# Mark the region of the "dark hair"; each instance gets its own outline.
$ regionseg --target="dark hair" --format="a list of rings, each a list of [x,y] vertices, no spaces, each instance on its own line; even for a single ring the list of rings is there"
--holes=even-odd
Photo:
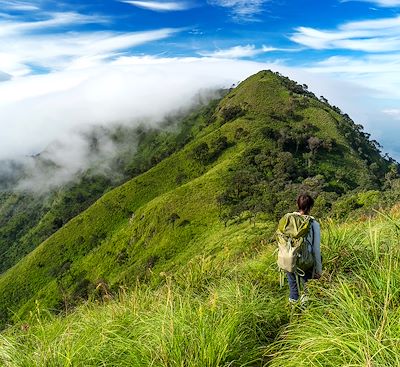
[[[308,214],[310,211],[314,204],[314,200],[310,195],[306,194],[300,194],[297,199],[297,204],[298,210],[302,211],[306,214]]]

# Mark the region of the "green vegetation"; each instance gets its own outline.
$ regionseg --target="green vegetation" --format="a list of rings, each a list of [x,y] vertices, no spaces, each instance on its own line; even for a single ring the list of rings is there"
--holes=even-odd
[[[107,300],[101,305],[90,305],[81,307],[72,314],[64,318],[55,318],[37,311],[32,317],[32,321],[22,325],[24,332],[17,329],[9,330],[0,340],[0,361],[4,363],[8,359],[10,366],[52,365],[75,366],[150,366],[224,366],[235,360],[236,365],[243,365],[251,361],[258,362],[263,359],[263,350],[253,346],[271,342],[286,318],[285,312],[271,313],[265,305],[276,308],[279,299],[262,287],[256,284],[247,276],[243,276],[239,282],[232,270],[226,271],[225,264],[218,264],[223,273],[215,268],[216,264],[206,259],[196,259],[196,263],[190,263],[189,269],[173,278],[167,275],[164,285],[154,291],[146,287],[138,286],[130,293],[120,295],[118,300]]]
[[[65,200],[55,206],[60,212],[49,210],[28,234],[27,242],[32,248],[41,237],[32,235],[57,231],[0,277],[0,321],[4,324],[27,316],[36,306],[37,299],[45,307],[57,313],[74,306],[93,295],[99,283],[105,283],[114,293],[122,286],[133,286],[138,279],[156,284],[162,280],[150,274],[179,269],[195,255],[213,255],[234,258],[253,248],[261,236],[271,237],[275,227],[275,219],[284,212],[292,209],[295,197],[300,190],[307,190],[317,196],[318,214],[323,215],[337,207],[338,215],[343,216],[355,207],[348,205],[346,195],[358,195],[359,190],[374,189],[385,182],[396,183],[397,167],[381,157],[372,144],[347,117],[345,122],[359,141],[369,149],[369,162],[374,162],[378,168],[372,173],[364,159],[341,132],[338,123],[344,119],[337,111],[312,96],[303,86],[287,89],[288,80],[266,70],[252,76],[224,97],[214,109],[216,102],[183,119],[183,130],[145,134],[137,153],[137,163],[145,161],[151,152],[156,155],[162,151],[175,152],[157,163],[151,159],[143,167],[146,171],[116,189],[109,191],[81,214],[69,220],[61,215],[68,207]],[[70,204],[78,210],[77,197],[70,194]],[[359,208],[369,201],[357,196],[356,203]],[[23,252],[27,249],[16,242],[15,248]],[[89,177],[82,188],[91,188]],[[242,110],[237,115],[225,110],[238,111],[237,105]],[[94,184],[93,192],[100,194],[101,190]],[[246,227],[247,219],[253,225],[252,230]],[[341,207],[337,201],[341,196],[344,201]]]
[[[400,361],[398,352],[400,336],[398,325],[399,310],[400,256],[397,244],[399,238],[400,211],[396,208],[389,214],[379,214],[374,220],[349,222],[339,225],[331,221],[324,222],[322,243],[325,269],[323,279],[309,282],[309,303],[305,310],[287,304],[287,288],[280,290],[273,246],[258,243],[257,250],[231,263],[214,257],[197,257],[176,271],[161,274],[163,281],[153,288],[139,282],[132,290],[121,290],[115,300],[105,286],[99,286],[97,298],[62,316],[56,316],[37,308],[28,319],[3,332],[0,338],[0,361],[5,366],[142,366],[283,366],[397,366]]]
[[[123,177],[134,177],[114,189],[115,182],[89,172],[77,182],[41,202],[10,192],[0,198],[0,212],[4,217],[1,248],[13,253],[7,265],[16,264],[0,276],[0,323],[5,328],[0,341],[0,361],[9,366],[47,365],[222,366],[292,365],[288,355],[296,349],[296,365],[324,365],[324,354],[328,349],[337,365],[369,365],[361,358],[386,358],[396,366],[397,359],[388,359],[397,330],[394,326],[386,336],[386,322],[395,320],[396,278],[383,270],[386,265],[396,273],[398,254],[393,249],[397,241],[399,216],[377,215],[376,209],[386,212],[400,200],[398,166],[392,159],[380,155],[378,144],[346,115],[323,98],[318,99],[305,87],[269,71],[263,71],[246,80],[220,100],[195,111],[176,125],[167,122],[166,130],[135,132],[132,136],[141,138],[136,152],[122,149],[117,162]],[[288,307],[286,293],[280,290],[272,244],[277,218],[292,208],[298,191],[308,191],[316,197],[314,214],[323,219],[323,252],[326,271],[321,282],[310,282],[310,305],[304,312]],[[362,315],[361,306],[366,307],[363,318],[353,319],[364,328],[353,335],[344,322],[347,311]],[[304,323],[322,336],[311,358],[304,353],[317,337],[303,332]],[[367,344],[359,355],[352,356],[358,341],[367,342],[372,335],[379,336],[377,344]],[[339,347],[327,347],[327,318],[338,327],[328,331]],[[387,314],[380,330],[378,309],[382,306]],[[344,335],[352,335],[346,350]],[[128,135],[121,130],[114,139]],[[328,218],[338,219],[345,224],[339,225]],[[376,301],[366,305],[376,295]]]
[[[325,251],[329,257],[327,262],[328,269],[322,282],[313,284],[310,288],[310,303],[306,311],[294,318],[279,339],[270,349],[274,357],[270,366],[373,366],[397,366],[400,362],[399,346],[400,335],[398,326],[399,310],[400,254],[397,244],[399,237],[399,213],[397,208],[394,215],[383,214],[384,219],[342,226],[332,225],[327,228],[328,234],[326,239],[328,247]]]
[[[42,192],[40,187],[32,188],[33,192],[12,191],[10,185],[6,185],[6,177],[0,177],[0,274],[11,267],[70,220],[90,206],[106,192],[128,180],[148,170],[159,162],[184,146],[204,127],[213,112],[218,100],[214,100],[208,106],[199,106],[187,115],[167,119],[158,129],[141,126],[137,128],[129,128],[120,126],[100,133],[108,135],[114,143],[117,153],[110,160],[109,165],[113,169],[102,173],[94,172],[90,169],[77,177],[74,181],[49,192]],[[94,141],[100,140],[95,135],[90,138]],[[183,174],[179,179],[183,181],[185,178]],[[24,177],[24,172],[20,172],[20,176]],[[2,192],[1,187],[8,187]],[[93,143],[93,150],[97,145]],[[23,171],[23,166],[18,169]],[[40,159],[39,156],[32,159]]]

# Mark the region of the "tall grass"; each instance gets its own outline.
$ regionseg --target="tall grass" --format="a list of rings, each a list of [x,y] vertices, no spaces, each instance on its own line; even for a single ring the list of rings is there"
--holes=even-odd
[[[289,325],[276,343],[269,348],[269,353],[273,356],[270,367],[285,366],[367,366],[400,366],[400,251],[397,233],[399,220],[386,216],[385,220],[379,220],[352,225],[351,236],[346,235],[350,229],[346,226],[331,226],[330,240],[329,245],[333,244],[336,255],[348,250],[344,258],[330,258],[331,271],[336,275],[331,280],[327,277],[320,283],[311,283],[310,288],[311,303],[308,308]],[[336,263],[352,265],[337,268]]]
[[[176,279],[167,275],[165,284],[155,291],[139,285],[129,293],[121,293],[120,298],[101,305],[87,304],[65,318],[50,316],[39,311],[34,314],[30,325],[25,325],[25,332],[14,328],[0,337],[0,364],[13,367],[32,366],[186,366],[190,367],[243,366],[259,365],[263,363],[263,346],[270,343],[279,331],[280,327],[287,319],[286,310],[281,307],[282,299],[267,291],[248,276],[238,277],[232,272],[223,271],[203,259],[192,263],[187,274]],[[210,266],[214,266],[214,280],[204,274],[212,272]]]
[[[189,367],[256,366],[284,367],[299,366],[363,366],[367,367],[400,366],[400,250],[398,243],[399,213],[380,215],[377,219],[339,224],[327,221],[323,226],[324,275],[320,281],[310,281],[308,287],[309,304],[305,309],[291,308],[286,301],[287,289],[281,290],[278,285],[278,274],[274,271],[275,256],[271,247],[232,263],[207,257],[196,258],[174,272],[163,274],[164,282],[156,288],[141,284],[128,291],[122,291],[117,299],[106,299],[101,303],[88,303],[66,316],[55,316],[38,308],[26,325],[12,327],[0,335],[0,364],[7,367],[50,366],[125,366]]]

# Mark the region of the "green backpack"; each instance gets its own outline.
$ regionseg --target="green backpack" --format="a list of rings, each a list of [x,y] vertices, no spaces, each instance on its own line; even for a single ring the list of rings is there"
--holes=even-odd
[[[288,213],[283,216],[279,222],[277,232],[276,232],[278,248],[278,258],[277,262],[280,269],[289,272],[296,272],[299,270],[303,272],[310,270],[314,267],[314,257],[311,244],[307,242],[306,238],[311,228],[311,224],[313,219],[311,216],[303,215],[296,213]]]

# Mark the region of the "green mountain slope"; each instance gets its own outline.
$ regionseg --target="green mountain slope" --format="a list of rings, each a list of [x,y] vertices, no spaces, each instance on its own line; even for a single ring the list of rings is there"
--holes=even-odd
[[[398,245],[399,206],[370,220],[360,220],[337,223],[330,220],[322,222],[322,249],[324,256],[324,275],[320,280],[308,282],[309,302],[305,308],[288,304],[288,288],[280,289],[275,262],[274,246],[265,245],[259,250],[234,261],[197,256],[178,271],[165,275],[163,284],[155,289],[145,284],[138,284],[132,289],[122,291],[116,299],[110,299],[110,294],[104,290],[102,302],[93,302],[83,305],[63,316],[54,316],[38,308],[26,322],[8,329],[0,334],[0,363],[9,367],[36,366],[193,366],[211,367],[220,366],[322,366],[333,367],[351,364],[358,366],[398,366],[400,361],[399,349],[400,331],[398,325],[399,312],[400,256]]]
[[[107,163],[110,168],[100,171],[93,167],[78,175],[73,181],[49,191],[40,191],[41,187],[32,187],[33,192],[25,192],[18,188],[19,181],[16,177],[11,185],[9,176],[0,177],[0,273],[11,267],[71,219],[86,209],[106,192],[128,180],[146,171],[190,141],[213,112],[218,99],[205,106],[201,105],[194,107],[193,111],[183,116],[177,115],[166,119],[160,128],[152,128],[141,126],[134,128],[117,126],[107,131],[101,131],[101,134],[106,135],[114,144],[115,153]],[[20,166],[14,175],[29,181],[29,174],[24,167]],[[39,156],[31,159],[40,160]],[[31,186],[36,182],[32,179]],[[57,171],[52,173],[57,176]]]
[[[308,190],[318,195],[317,208],[323,213],[331,209],[340,196],[358,189],[369,190],[378,188],[383,184],[390,162],[381,157],[375,144],[370,142],[367,135],[345,115],[318,99],[304,88],[281,76],[265,71],[250,77],[222,99],[211,118],[203,119],[208,125],[200,129],[184,147],[147,171],[104,195],[85,211],[71,220],[0,277],[0,315],[3,324],[26,316],[35,307],[37,300],[44,307],[60,312],[77,304],[80,300],[95,296],[104,288],[111,292],[125,286],[135,284],[138,279],[156,284],[162,281],[162,273],[178,271],[192,258],[201,254],[231,260],[256,251],[262,242],[271,236],[275,227],[274,218],[293,207],[293,199],[300,190]]]

